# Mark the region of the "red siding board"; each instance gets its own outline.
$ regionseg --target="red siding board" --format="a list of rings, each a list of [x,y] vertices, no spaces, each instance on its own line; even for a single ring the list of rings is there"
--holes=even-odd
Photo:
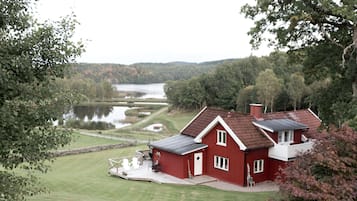
[[[159,161],[160,169],[163,172],[179,178],[188,178],[189,176],[188,166],[190,166],[190,170],[192,175],[194,175],[194,154],[197,153],[202,152],[203,154],[203,169],[202,171],[204,175],[206,170],[206,169],[204,165],[205,163],[205,150],[200,150],[183,156],[157,149],[153,149],[153,161],[157,160]],[[160,152],[160,157],[155,153]]]
[[[294,133],[294,144],[298,144],[302,142],[301,139],[302,134],[302,130],[295,130]]]
[[[227,141],[226,146],[221,146],[216,144],[216,129],[223,130],[225,129],[218,123],[202,140],[203,143],[208,145],[208,149],[206,151],[205,169],[205,173],[210,176],[232,183],[237,184],[243,186],[245,182],[244,173],[245,169],[244,162],[244,152],[239,149],[239,147],[233,139],[229,136],[227,131]],[[214,167],[214,155],[224,157],[229,159],[229,170],[227,171],[215,168]]]
[[[288,163],[288,162],[278,160],[270,158],[269,159],[269,179],[273,181],[278,177],[281,172],[281,169],[283,169],[287,167]]]
[[[249,163],[250,169],[250,174],[255,182],[262,182],[270,179],[270,173],[271,175],[270,166],[270,162],[268,156],[268,149],[258,149],[256,150],[251,150],[247,153],[246,162],[247,163]],[[254,173],[254,161],[256,160],[260,160],[263,159],[264,161],[264,167],[263,172],[259,173]]]
[[[182,156],[167,152],[162,150],[154,149],[153,150],[153,161],[157,160],[158,159],[160,167],[160,171],[174,176],[180,178],[186,178],[188,177],[188,173],[187,162],[188,156]],[[157,156],[156,152],[160,152],[160,157]]]

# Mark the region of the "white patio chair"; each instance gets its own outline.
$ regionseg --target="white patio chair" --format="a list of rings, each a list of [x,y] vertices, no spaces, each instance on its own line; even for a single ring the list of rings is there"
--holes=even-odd
[[[137,157],[133,157],[132,160],[132,165],[134,169],[138,169],[139,167],[139,162]]]
[[[124,160],[123,158],[122,166],[124,170],[130,170],[130,165],[129,160],[125,158]]]

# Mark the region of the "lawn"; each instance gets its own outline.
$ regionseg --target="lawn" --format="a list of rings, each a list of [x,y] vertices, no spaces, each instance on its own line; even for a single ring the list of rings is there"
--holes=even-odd
[[[257,201],[262,200],[266,200],[272,197],[275,193],[268,192],[256,193],[249,193],[224,191],[204,186],[189,186],[161,184],[146,182],[129,181],[109,176],[107,173],[108,164],[107,159],[113,157],[130,157],[139,149],[146,149],[145,145],[133,147],[78,155],[68,156],[57,158],[52,165],[52,170],[45,174],[40,176],[43,185],[47,187],[50,192],[45,194],[41,194],[34,197],[30,197],[29,200],[38,201],[112,201],[122,200],[124,201],[157,200],[173,201],[180,200],[200,200],[205,201],[228,200],[247,201],[252,200]]]
[[[139,139],[144,140],[156,140],[179,133],[180,130],[195,116],[198,111],[168,111],[168,107],[163,107],[155,112],[151,115],[138,122],[126,127],[120,129],[105,131],[103,131],[103,134],[108,134],[122,137]],[[144,131],[142,129],[147,126],[155,123],[159,123],[163,124],[165,128],[162,132],[156,133]]]
[[[121,143],[121,141],[109,139],[93,137],[84,135],[80,135],[79,133],[75,132],[73,132],[73,138],[70,144],[63,147],[59,150],[68,150],[78,148],[94,146],[102,145],[115,144]]]

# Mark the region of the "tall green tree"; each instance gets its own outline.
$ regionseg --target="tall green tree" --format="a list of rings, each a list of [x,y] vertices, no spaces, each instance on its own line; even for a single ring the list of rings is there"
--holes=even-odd
[[[305,1],[257,0],[255,5],[246,5],[241,8],[246,17],[255,20],[255,26],[247,33],[252,36],[251,43],[256,48],[268,37],[269,44],[280,48],[288,48],[290,51],[303,56],[305,77],[309,84],[316,80],[323,80],[330,76],[333,83],[331,86],[339,86],[340,90],[327,89],[323,94],[334,93],[332,100],[327,102],[320,102],[316,103],[325,121],[335,123],[340,120],[332,119],[328,116],[342,108],[333,107],[333,102],[342,101],[349,105],[356,105],[357,93],[357,65],[356,61],[357,35],[357,8],[355,0],[313,0]],[[353,116],[350,113],[345,115]]]
[[[254,85],[250,85],[244,88],[243,88],[239,91],[239,95],[236,102],[237,107],[236,110],[239,111],[246,113],[250,112],[249,111],[249,104],[257,102],[256,97],[256,91]]]
[[[256,85],[255,85],[257,92],[258,99],[262,102],[265,107],[264,112],[267,112],[268,105],[270,107],[270,111],[273,112],[275,99],[277,98],[280,93],[282,89],[282,80],[278,78],[275,74],[272,69],[267,69],[264,71],[260,72],[257,78],[256,79]]]
[[[295,73],[293,74],[291,74],[289,81],[287,85],[287,92],[292,102],[295,111],[296,110],[298,106],[299,108],[302,99],[305,94],[306,94],[307,88],[305,84],[304,78],[301,74]]]
[[[56,129],[51,122],[59,116],[60,111],[57,106],[71,101],[71,96],[53,88],[55,78],[64,76],[64,72],[70,62],[81,53],[82,47],[80,43],[76,43],[71,40],[76,22],[70,18],[63,18],[60,22],[48,23],[37,23],[30,12],[34,3],[28,0],[0,0],[0,123],[0,200],[23,200],[25,196],[34,194],[38,189],[32,187],[36,181],[31,177],[16,175],[12,170],[18,168],[25,170],[37,170],[44,172],[48,169],[44,162],[52,159],[51,151],[70,142],[70,136],[68,131]]]

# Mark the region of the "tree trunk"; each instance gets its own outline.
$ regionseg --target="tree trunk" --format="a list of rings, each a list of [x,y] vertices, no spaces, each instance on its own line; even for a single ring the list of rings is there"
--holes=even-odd
[[[352,82],[352,96],[353,100],[357,100],[357,79],[355,76]],[[357,51],[357,22],[355,22],[354,26],[354,30],[353,39],[355,51]],[[356,66],[357,64],[357,57],[356,59]]]
[[[357,80],[356,79],[352,82],[352,86],[353,94],[352,93],[353,100],[357,100]]]

